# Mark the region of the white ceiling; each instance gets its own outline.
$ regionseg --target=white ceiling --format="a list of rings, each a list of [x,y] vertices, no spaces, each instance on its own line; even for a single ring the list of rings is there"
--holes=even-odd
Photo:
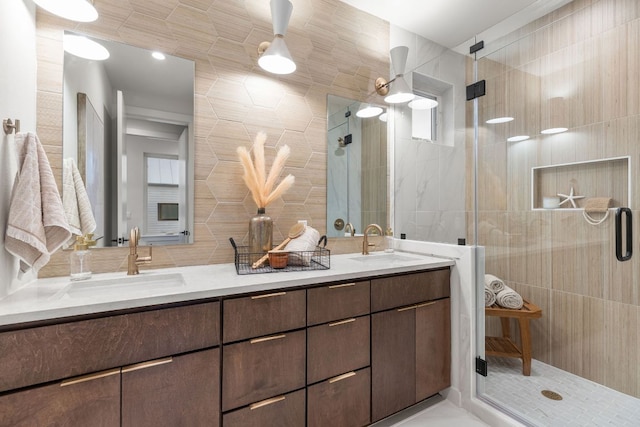
[[[477,34],[482,40],[490,41],[540,17],[571,1],[572,0],[341,0],[341,1],[387,21],[394,25],[412,32],[446,47],[457,50],[464,44],[468,53],[468,41]]]

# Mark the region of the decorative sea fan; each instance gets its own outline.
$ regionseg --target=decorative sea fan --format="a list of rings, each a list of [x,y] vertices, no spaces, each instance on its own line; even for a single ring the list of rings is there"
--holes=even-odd
[[[275,159],[268,174],[266,173],[266,169],[264,153],[264,147],[266,139],[266,133],[259,132],[254,142],[253,149],[253,161],[247,149],[243,146],[238,147],[237,151],[244,170],[243,179],[251,193],[254,201],[259,208],[264,208],[273,201],[284,194],[293,184],[295,180],[294,176],[290,174],[285,177],[274,189],[274,186],[284,167],[284,165],[290,154],[290,148],[286,145],[282,146],[278,151]]]

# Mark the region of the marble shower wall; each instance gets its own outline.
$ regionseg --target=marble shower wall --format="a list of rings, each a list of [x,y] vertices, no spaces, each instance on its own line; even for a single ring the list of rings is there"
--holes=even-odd
[[[543,318],[531,322],[534,358],[633,396],[640,397],[640,260],[636,238],[633,257],[628,263],[616,260],[613,213],[601,226],[588,225],[581,209],[531,210],[531,167],[625,156],[630,156],[631,182],[610,182],[616,174],[601,173],[585,165],[578,174],[558,174],[555,185],[559,192],[568,192],[573,185],[577,194],[593,197],[612,197],[621,186],[630,185],[634,231],[640,228],[640,192],[638,168],[640,157],[640,87],[636,77],[640,74],[640,5],[633,1],[605,0],[576,0],[494,44],[486,47],[487,56],[479,61],[479,77],[487,80],[487,96],[480,98],[479,194],[479,244],[486,246],[486,272],[504,278],[509,285],[543,309]],[[498,125],[486,125],[485,119],[503,115],[515,117],[514,122]],[[539,131],[552,126],[567,126],[569,132],[544,137]],[[508,136],[528,134],[532,139],[515,143],[505,142]],[[486,328],[489,335],[499,334],[499,325],[492,320]]]
[[[289,144],[292,152],[285,171],[297,177],[294,188],[267,209],[275,222],[274,240],[279,241],[297,219],[307,218],[324,235],[326,219],[326,95],[331,94],[363,101],[372,90],[375,77],[388,75],[389,23],[335,0],[295,0],[286,41],[298,68],[294,74],[280,77],[263,72],[256,64],[258,43],[273,39],[269,0],[94,0],[100,17],[95,23],[77,24],[37,10],[37,131],[44,145],[57,177],[61,178],[62,154],[62,31],[68,30],[149,49],[155,49],[195,61],[195,245],[158,247],[154,252],[153,268],[228,262],[234,260],[228,237],[240,242],[246,239],[248,219],[257,210],[241,178],[242,171],[235,152],[237,145],[250,146],[255,135],[261,130],[267,132],[267,155],[272,158],[280,145]],[[94,272],[125,270],[128,248],[109,248],[95,254]],[[40,277],[69,274],[68,253],[59,251],[40,273]]]
[[[445,141],[434,143],[411,138],[411,110],[405,105],[394,107],[395,130],[394,135],[395,172],[394,183],[394,232],[397,237],[403,232],[408,239],[444,243],[457,243],[457,238],[466,238],[466,232],[465,179],[466,156],[465,149],[465,75],[466,65],[464,56],[412,33],[392,26],[391,31],[391,47],[402,45],[410,47],[405,76],[410,84],[413,73],[428,76],[453,86],[452,105],[443,105],[438,108],[449,108],[454,120],[446,126],[454,129],[444,129]],[[420,89],[415,79],[412,88]]]

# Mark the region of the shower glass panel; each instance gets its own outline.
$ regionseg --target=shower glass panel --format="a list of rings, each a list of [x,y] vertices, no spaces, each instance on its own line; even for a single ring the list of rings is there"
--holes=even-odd
[[[530,376],[525,376],[521,359],[487,355],[488,377],[477,376],[478,395],[530,425],[635,425],[640,405],[640,265],[637,241],[626,241],[627,226],[639,227],[638,162],[640,158],[640,85],[635,77],[640,74],[640,19],[634,2],[592,2],[574,2],[495,42],[489,43],[466,68],[470,84],[475,66],[480,80],[486,80],[486,94],[477,100],[478,205],[477,220],[478,245],[485,246],[485,263],[477,268],[497,277],[542,311],[542,317],[530,320],[532,363]],[[485,337],[503,337],[503,327],[508,322],[514,346],[522,350],[521,330],[514,318],[501,324],[500,317],[479,317],[478,355],[484,355]],[[631,209],[620,221],[621,247],[635,251],[626,262],[616,258],[616,214],[618,207]],[[473,132],[473,113],[467,108],[468,139]],[[479,282],[477,292],[484,294],[484,283]]]

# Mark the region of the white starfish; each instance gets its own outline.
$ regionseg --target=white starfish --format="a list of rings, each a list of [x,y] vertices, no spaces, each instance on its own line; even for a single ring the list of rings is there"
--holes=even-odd
[[[580,196],[574,195],[574,189],[572,186],[569,195],[558,193],[557,195],[561,197],[562,197],[566,198],[560,202],[559,205],[561,205],[567,202],[569,202],[572,204],[573,208],[577,208],[575,201],[577,199],[581,199],[585,197],[586,196]]]

